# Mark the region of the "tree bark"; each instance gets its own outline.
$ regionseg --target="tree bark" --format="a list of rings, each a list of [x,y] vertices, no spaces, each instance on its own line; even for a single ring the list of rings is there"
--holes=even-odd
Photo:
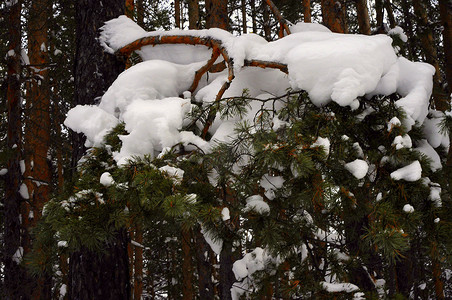
[[[413,33],[413,26],[412,19],[410,11],[410,6],[407,0],[401,0],[401,5],[402,11],[404,15],[404,28],[408,38],[408,42],[407,40],[406,45],[408,52],[408,59],[410,60],[414,60],[414,53],[415,53],[413,41],[414,34]]]
[[[142,27],[144,27],[144,5],[143,0],[137,0],[136,5],[136,6],[137,24]]]
[[[93,299],[93,300],[116,299],[130,299],[129,265],[127,251],[123,251],[127,246],[128,239],[125,229],[117,232],[113,240],[106,243],[102,252],[98,253],[84,248],[70,255],[70,299],[77,300]]]
[[[443,39],[443,43],[445,59],[445,70],[448,90],[448,94],[452,94],[452,5],[450,1],[446,0],[439,0],[440,13],[441,19],[441,24],[443,28],[443,33],[442,31]]]
[[[139,246],[135,246],[134,253],[134,299],[139,300],[141,299],[141,297],[143,290],[143,248]],[[142,245],[143,241],[143,234],[142,229],[138,226],[137,225],[135,236],[135,241],[141,245]]]
[[[211,251],[209,246],[198,228],[196,231],[196,252],[198,275],[198,283],[200,299],[214,299],[214,288],[212,280],[211,264],[209,259],[210,255],[209,254]]]
[[[192,259],[191,252],[191,234],[190,230],[186,230],[182,229],[182,245],[183,261],[182,265],[183,285],[183,292],[182,290],[184,300],[189,300],[194,298],[193,284]]]
[[[436,110],[446,111],[449,105],[447,97],[442,90],[441,85],[441,76],[436,48],[432,30],[429,21],[427,10],[423,2],[419,1],[412,1],[415,14],[418,19],[418,34],[420,37],[422,47],[422,51],[425,56],[426,61],[430,64],[433,65],[436,71],[433,80],[434,80],[433,97],[434,102]]]
[[[189,29],[199,29],[200,16],[199,13],[199,4],[198,0],[188,0],[188,4],[189,24]]]
[[[357,14],[358,22],[359,29],[362,34],[370,35],[371,34],[370,21],[367,4],[367,0],[356,0],[355,2],[357,10]]]
[[[246,0],[241,0],[241,4],[242,22],[242,31],[245,35],[247,32],[247,19],[246,4]]]
[[[135,7],[134,0],[125,0],[125,15],[129,18],[133,20],[134,18],[134,13]]]
[[[180,15],[181,9],[180,0],[176,0],[174,1],[175,19],[175,26],[176,28],[180,28],[181,26],[181,20]]]
[[[256,5],[255,0],[250,0],[251,11],[252,23],[253,33],[257,33],[257,28],[256,11]]]
[[[385,0],[376,0],[375,3],[376,16],[377,28],[377,32],[379,33],[383,33],[385,32],[383,20],[384,20],[384,5],[383,1]]]
[[[345,4],[341,1],[329,0],[321,0],[321,7],[322,11],[323,23],[332,31],[338,33],[347,33],[347,31],[344,7]]]
[[[228,30],[229,25],[229,21],[227,9],[227,5],[228,1],[226,0],[210,0],[206,2],[206,11],[208,16],[206,26],[208,28],[220,28],[226,30]]]
[[[219,291],[220,295],[220,299],[225,300],[232,300],[231,291],[232,286],[235,281],[235,277],[232,271],[233,263],[232,241],[224,239],[222,249],[220,253],[220,268],[219,272],[220,284]]]
[[[8,156],[7,167],[8,172],[5,176],[5,191],[3,225],[3,239],[2,260],[4,271],[3,288],[4,298],[8,300],[21,299],[28,299],[30,292],[25,271],[12,257],[19,252],[20,242],[20,207],[24,200],[19,192],[20,187],[22,183],[22,175],[20,166],[22,145],[21,138],[21,95],[20,91],[21,85],[20,79],[21,71],[20,59],[21,47],[21,14],[22,2],[19,0],[8,8],[8,31],[9,43],[7,57],[6,61],[7,65],[7,93],[6,95],[8,116],[7,137],[7,146],[10,151],[10,155]]]
[[[307,23],[311,23],[311,0],[302,0],[303,14],[304,18],[304,22]]]
[[[383,0],[385,1],[384,4],[386,11],[387,12],[390,26],[390,28],[394,28],[396,25],[395,19],[392,7],[392,4],[390,0]],[[414,2],[416,2],[415,0]]]

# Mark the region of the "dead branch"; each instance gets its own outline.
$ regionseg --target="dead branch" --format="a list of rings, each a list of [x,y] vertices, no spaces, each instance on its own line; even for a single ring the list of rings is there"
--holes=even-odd
[[[287,35],[289,35],[291,34],[290,29],[289,29],[287,20],[284,18],[274,3],[270,0],[266,0],[265,2],[269,7],[273,14],[280,24],[281,26],[281,30],[279,34],[279,37],[282,38],[283,36],[283,29],[285,30]]]

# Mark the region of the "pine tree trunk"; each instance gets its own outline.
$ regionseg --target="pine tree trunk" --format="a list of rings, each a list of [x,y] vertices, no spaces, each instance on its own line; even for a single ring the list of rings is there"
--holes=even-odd
[[[220,267],[219,274],[220,282],[219,291],[221,300],[232,300],[231,291],[232,286],[235,281],[235,277],[232,271],[233,263],[233,254],[232,250],[233,248],[232,241],[224,239],[222,249],[220,253]]]
[[[2,252],[3,276],[3,293],[4,299],[10,300],[19,299],[28,299],[30,294],[25,271],[13,258],[20,245],[20,207],[24,200],[20,195],[19,190],[22,183],[22,176],[20,166],[22,145],[21,138],[21,104],[20,81],[21,67],[20,63],[21,43],[21,15],[22,2],[19,0],[7,8],[8,12],[8,27],[9,49],[6,61],[7,65],[7,93],[6,95],[8,116],[7,137],[7,146],[10,151],[10,155],[8,156],[7,167],[8,172],[5,176],[5,196],[3,209],[4,213],[3,218],[3,247]]]
[[[311,0],[302,0],[303,14],[304,18],[304,22],[307,23],[311,23]]]
[[[451,94],[452,92],[452,3],[447,0],[439,0],[440,13],[441,19],[441,24],[443,28],[443,34],[442,32],[443,39],[443,43],[445,59],[445,70],[448,86],[448,93]]]
[[[435,289],[436,299],[441,300],[445,299],[444,290],[444,283],[442,282],[441,275],[440,257],[439,256],[438,246],[436,242],[433,242],[431,254],[432,262],[432,272]]]
[[[357,11],[358,24],[360,32],[363,34],[369,35],[371,34],[370,21],[367,4],[367,0],[355,0]]]
[[[227,9],[227,5],[228,1],[226,0],[210,0],[206,2],[206,11],[208,16],[206,26],[208,28],[220,28],[226,30],[228,30],[229,25],[229,21]]]
[[[200,299],[214,299],[214,289],[212,279],[211,265],[209,259],[210,248],[200,231],[200,229],[196,229],[196,252],[198,275],[198,281],[199,293]]]
[[[377,25],[376,23],[377,29],[377,33],[383,33],[385,32],[384,25],[383,20],[384,22],[384,5],[383,1],[385,0],[376,0],[375,3],[376,19]]]
[[[133,20],[134,18],[134,13],[135,7],[134,0],[125,0],[125,15],[129,18]]]
[[[137,0],[136,3],[136,7],[137,23],[139,26],[144,27],[144,5],[143,1],[145,0]]]
[[[257,28],[256,11],[256,5],[255,0],[250,0],[251,11],[252,23],[253,33],[257,33]]]
[[[441,85],[441,75],[438,60],[437,51],[434,40],[433,33],[429,21],[427,10],[422,1],[413,1],[414,12],[418,19],[418,35],[420,36],[422,47],[422,51],[425,56],[427,62],[434,66],[436,71],[434,76],[434,80],[433,97],[436,110],[446,111],[449,105],[447,97],[442,90]]]
[[[342,1],[328,0],[321,0],[321,4],[322,12],[323,22],[331,31],[339,33],[347,33],[346,22],[344,11],[344,5],[345,5]]]
[[[242,0],[241,2],[241,6],[242,22],[242,31],[245,35],[247,32],[247,21],[246,4],[246,0]]]
[[[192,259],[191,252],[191,234],[189,230],[182,229],[182,243],[183,261],[182,265],[183,285],[183,292],[182,290],[184,300],[188,300],[193,299],[194,296],[193,287]]]
[[[78,0],[76,4],[76,46],[75,69],[75,104],[95,104],[117,77],[124,69],[124,62],[119,61],[115,56],[105,52],[98,42],[98,30],[106,21],[124,14],[125,6],[125,0],[111,0],[106,6],[102,1]],[[71,254],[69,270],[69,287],[68,292],[70,299],[130,299],[129,269],[127,251],[127,234],[120,229],[111,241],[106,241],[104,246],[105,252],[99,254],[84,248]],[[84,144],[85,136],[73,133],[72,138],[73,145],[72,166],[75,173],[77,163],[85,151]]]
[[[267,41],[271,41],[271,32],[270,19],[269,8],[265,3],[265,1],[263,1],[262,4],[263,24],[264,36]]]
[[[414,34],[413,33],[413,26],[412,19],[410,11],[410,6],[407,0],[402,0],[401,3],[401,7],[404,17],[404,29],[407,35],[408,39],[406,46],[408,50],[408,59],[413,61],[415,52],[414,48],[413,41]]]
[[[386,11],[387,12],[390,26],[390,28],[394,28],[396,25],[395,19],[392,7],[392,4],[390,0],[383,0],[385,1],[384,4]],[[414,2],[416,2],[415,0]]]
[[[116,299],[130,299],[129,264],[126,248],[128,241],[126,230],[122,230],[117,232],[112,241],[106,243],[101,253],[94,252],[86,248],[82,248],[81,250],[71,254],[70,261],[69,275],[70,285],[70,299],[75,300],[79,300],[91,299],[95,300]]]
[[[189,24],[189,29],[199,29],[200,16],[199,15],[199,4],[198,0],[188,0],[188,4]]]
[[[142,298],[141,297],[143,290],[143,248],[139,246],[136,246],[134,250],[134,299],[138,300]],[[141,245],[142,245],[143,241],[143,234],[142,229],[138,226],[136,229],[135,237],[135,241]]]
[[[175,0],[174,2],[175,20],[175,26],[176,28],[180,28],[181,26],[181,20],[180,15],[181,9],[180,0]]]

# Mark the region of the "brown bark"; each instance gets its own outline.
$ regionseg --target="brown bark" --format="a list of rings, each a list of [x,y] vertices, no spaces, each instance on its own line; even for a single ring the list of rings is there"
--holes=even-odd
[[[439,255],[438,246],[436,242],[433,242],[431,254],[432,262],[432,272],[435,289],[436,299],[440,300],[445,299],[444,290],[444,284],[441,278],[441,272],[440,259]]]
[[[200,21],[199,8],[199,4],[198,0],[188,0],[188,5],[189,25],[189,29],[199,29],[200,27]]]
[[[13,256],[20,247],[20,207],[24,200],[20,195],[19,190],[22,180],[20,165],[22,145],[21,140],[21,129],[20,84],[21,67],[20,63],[21,25],[20,17],[22,5],[22,1],[20,0],[7,8],[8,16],[8,37],[9,41],[7,59],[6,57],[7,69],[7,90],[6,94],[7,108],[7,118],[8,122],[7,131],[7,148],[11,151],[8,157],[7,166],[8,171],[5,177],[5,196],[3,209],[4,213],[3,218],[3,239],[2,260],[4,277],[2,286],[5,299],[16,299],[25,298],[29,296],[27,287],[26,274],[22,267],[13,260]]]
[[[134,298],[132,299],[141,299],[141,297],[143,290],[143,248],[140,246],[136,246],[134,250],[134,294]],[[143,234],[142,230],[139,225],[138,227],[137,225],[135,236],[135,241],[141,245],[142,245],[143,241]]]
[[[446,111],[449,105],[447,97],[442,90],[441,85],[441,76],[436,48],[432,30],[429,24],[429,20],[427,10],[424,3],[420,1],[412,1],[415,14],[418,19],[418,35],[420,38],[422,47],[422,51],[424,55],[426,60],[429,64],[433,65],[436,71],[433,78],[434,81],[433,96],[434,103],[437,110]]]
[[[441,19],[441,24],[443,28],[443,33],[442,31],[443,39],[443,43],[445,59],[445,69],[446,77],[448,85],[448,93],[451,94],[452,92],[452,5],[450,1],[446,0],[439,0],[440,13]]]
[[[383,21],[384,17],[384,0],[376,0],[375,3],[376,16],[377,26],[377,32],[380,33],[384,33],[385,30],[384,29]]]
[[[355,2],[357,10],[357,14],[358,22],[359,29],[362,34],[370,35],[371,34],[370,21],[367,4],[367,0],[356,0]]]
[[[303,13],[304,17],[304,22],[307,23],[311,23],[311,0],[302,0]]]
[[[407,0],[401,0],[401,5],[402,11],[404,15],[404,28],[408,38],[408,40],[406,44],[406,47],[408,51],[408,59],[410,60],[414,60],[414,56],[415,50],[414,52],[413,37],[414,37],[413,30],[413,26],[412,19],[410,11],[410,7],[411,7]]]
[[[206,2],[206,7],[207,17],[206,28],[220,28],[226,30],[228,30],[229,25],[229,21],[227,7],[228,0],[210,0]]]
[[[137,0],[136,3],[136,8],[137,24],[142,27],[144,27],[144,10],[145,12],[143,0]]]
[[[322,11],[323,23],[332,31],[338,33],[347,33],[346,22],[344,10],[344,5],[345,5],[342,1],[328,0],[321,0],[321,7]]]
[[[270,0],[265,0],[265,1],[275,17],[277,19],[281,26],[281,30],[282,28],[286,33],[288,35],[291,33],[286,20],[285,20],[280,12],[274,3]],[[283,35],[280,35],[280,39],[282,36]]]
[[[129,18],[133,20],[134,18],[134,13],[135,7],[134,0],[125,0],[125,15]]]
[[[385,1],[384,4],[386,11],[387,12],[390,26],[390,28],[394,28],[396,25],[395,19],[392,7],[392,4],[390,0],[383,0]],[[418,1],[413,1],[416,2]]]
[[[183,261],[182,265],[183,281],[183,292],[182,290],[184,300],[189,300],[194,298],[193,283],[192,261],[191,248],[191,233],[189,229],[187,230],[182,229],[182,243]]]
[[[247,21],[246,4],[246,0],[241,0],[241,5],[242,23],[242,31],[245,35],[247,32]]]
[[[256,5],[255,0],[250,0],[251,11],[252,23],[253,33],[257,33],[257,28],[256,11]]]
[[[262,2],[262,10],[263,26],[264,36],[267,41],[271,41],[271,29],[270,20],[269,9],[267,5],[265,5],[265,2]]]
[[[175,26],[176,28],[180,28],[181,26],[180,27],[181,20],[180,15],[181,9],[180,0],[175,0],[174,2],[175,20]]]

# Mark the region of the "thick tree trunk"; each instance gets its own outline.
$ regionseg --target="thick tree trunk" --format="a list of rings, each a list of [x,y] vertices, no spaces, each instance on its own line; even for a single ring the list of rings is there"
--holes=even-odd
[[[3,245],[2,254],[3,272],[4,276],[3,281],[3,295],[6,300],[22,299],[28,299],[30,292],[25,271],[23,269],[14,258],[16,253],[20,254],[20,207],[24,200],[19,192],[20,187],[22,183],[22,176],[20,166],[22,141],[21,143],[21,104],[20,81],[21,67],[20,63],[21,43],[21,12],[22,2],[20,0],[8,7],[8,32],[9,42],[7,58],[7,109],[8,113],[7,146],[10,151],[10,155],[8,156],[7,167],[8,172],[5,176],[5,198],[3,204],[3,209],[4,213],[3,220]]]
[[[134,0],[125,0],[125,15],[129,18],[133,20],[134,19],[134,15],[135,5]]]
[[[198,274],[198,281],[199,293],[200,299],[214,299],[214,288],[212,280],[211,264],[209,259],[210,255],[209,254],[211,251],[209,246],[205,240],[199,229],[196,229],[196,254]]]
[[[190,230],[186,230],[182,229],[182,245],[183,261],[182,265],[183,285],[183,292],[182,290],[184,300],[189,300],[194,298],[193,284],[192,259],[191,250],[191,234]]]
[[[322,16],[323,22],[331,31],[339,33],[347,33],[346,21],[343,1],[327,0],[321,0]]]
[[[75,69],[75,104],[92,104],[96,103],[120,73],[124,70],[125,64],[117,59],[114,55],[106,53],[98,43],[98,30],[107,21],[125,13],[125,0],[110,0],[107,6],[102,1],[78,0],[76,4],[76,46]],[[106,241],[104,247],[105,251],[99,254],[84,248],[71,254],[69,270],[69,288],[68,292],[70,299],[130,299],[130,283],[127,250],[127,234],[119,230],[112,241]],[[73,133],[72,137],[73,147],[72,166],[75,173],[77,163],[85,151],[84,144],[85,136]]]
[[[189,29],[199,29],[200,16],[199,13],[199,4],[198,0],[188,0],[188,5],[189,25]]]
[[[235,277],[232,271],[233,263],[232,241],[224,239],[222,249],[220,253],[220,268],[219,272],[220,284],[219,291],[221,300],[232,300],[231,291],[232,286],[235,281]]]
[[[355,0],[357,11],[358,24],[360,32],[363,34],[369,35],[371,34],[370,21],[367,4],[367,0]]]
[[[383,33],[385,32],[384,25],[383,20],[384,22],[384,0],[376,0],[375,2],[376,20],[377,24],[376,25],[378,34],[379,33]]]
[[[307,23],[311,23],[311,0],[302,0],[303,13],[304,17],[304,22]]]
[[[451,1],[447,0],[439,0],[440,13],[441,19],[441,24],[443,28],[443,43],[445,59],[445,70],[448,86],[448,93],[451,94],[452,92],[452,5]]]
[[[207,21],[206,26],[208,28],[214,28],[214,27],[223,29],[228,30],[229,25],[229,21],[227,7],[228,0],[210,0],[206,2]]]
[[[130,299],[129,265],[127,252],[122,250],[127,248],[128,237],[125,230],[120,230],[116,235],[113,240],[105,244],[105,247],[101,253],[94,252],[84,248],[70,256],[70,299],[77,300],[93,299],[93,300],[116,299]]]
[[[418,19],[418,35],[420,36],[422,47],[422,51],[425,56],[426,61],[430,64],[433,65],[436,71],[434,77],[434,82],[433,97],[436,110],[446,111],[449,105],[447,97],[442,90],[441,85],[441,76],[438,59],[437,52],[433,36],[433,32],[429,23],[428,13],[424,3],[420,1],[412,1],[415,14]]]

